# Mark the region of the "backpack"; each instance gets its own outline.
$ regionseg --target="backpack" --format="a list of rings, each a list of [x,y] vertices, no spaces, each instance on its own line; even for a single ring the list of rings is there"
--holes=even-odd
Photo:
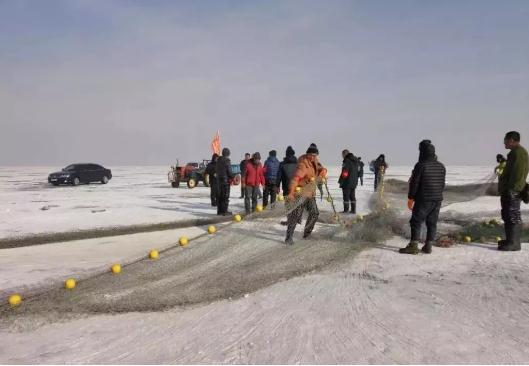
[[[520,197],[525,204],[529,204],[529,184],[526,183],[525,187],[524,188],[520,194]]]

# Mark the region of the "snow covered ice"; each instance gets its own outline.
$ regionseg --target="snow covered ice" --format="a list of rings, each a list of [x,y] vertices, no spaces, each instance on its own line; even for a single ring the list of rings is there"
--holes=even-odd
[[[328,234],[334,225],[319,223],[311,239],[302,242],[298,226],[295,246],[287,249],[283,243],[285,229],[275,217],[265,217],[219,227],[218,233],[207,236],[205,226],[80,240],[0,250],[0,293],[3,299],[15,290],[23,295],[23,304],[17,309],[4,308],[0,328],[0,362],[7,363],[467,363],[524,363],[529,361],[529,344],[525,337],[529,322],[522,304],[529,301],[526,243],[521,253],[498,253],[492,245],[459,245],[449,249],[435,248],[431,256],[401,256],[396,250],[407,242],[399,236],[367,246],[357,246]],[[3,240],[34,235],[215,217],[215,210],[209,206],[209,190],[205,187],[172,189],[166,180],[166,167],[112,167],[114,178],[108,185],[93,184],[77,187],[51,187],[44,180],[51,168],[1,168],[1,224]],[[451,203],[442,212],[465,215],[478,222],[485,217],[499,217],[499,198],[484,196],[462,203]],[[448,167],[447,184],[456,185],[483,182],[491,172],[491,167]],[[372,194],[372,175],[368,174],[357,195],[359,213],[369,214],[368,201]],[[339,168],[330,168],[329,187],[340,211],[342,195],[336,183]],[[407,180],[412,167],[390,167],[386,179]],[[62,290],[62,282],[69,277],[81,279],[73,293]],[[109,265],[119,262],[125,265],[119,277],[108,274]],[[243,211],[243,201],[233,197],[230,204],[233,213]],[[157,262],[144,259],[153,247],[162,251]],[[185,234],[192,239],[187,248],[177,246],[178,237]],[[330,203],[317,201],[323,214],[331,212]],[[239,195],[239,187],[233,187],[232,197]],[[494,349],[501,337],[502,351]],[[402,196],[402,207],[396,208],[407,215]]]

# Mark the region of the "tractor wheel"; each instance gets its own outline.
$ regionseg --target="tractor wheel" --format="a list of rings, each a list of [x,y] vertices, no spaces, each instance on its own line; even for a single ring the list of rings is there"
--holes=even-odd
[[[204,176],[203,182],[205,187],[210,187],[210,181],[209,176],[210,175],[206,174]]]
[[[172,183],[171,181],[171,186],[174,188],[178,188],[180,184],[180,182],[178,181],[173,181]]]
[[[195,188],[197,184],[197,180],[196,182],[195,178],[189,178],[188,182],[187,183],[188,188],[191,189]]]

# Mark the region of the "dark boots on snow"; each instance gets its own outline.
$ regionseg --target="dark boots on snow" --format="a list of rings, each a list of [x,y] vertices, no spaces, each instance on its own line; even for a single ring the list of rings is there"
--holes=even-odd
[[[343,213],[348,213],[349,211],[349,203],[344,203],[344,208]]]
[[[419,253],[419,249],[418,246],[419,242],[417,241],[412,241],[404,248],[399,249],[399,253],[404,254],[410,254],[415,255]]]
[[[503,251],[520,251],[521,249],[522,224],[516,224],[506,223],[505,226],[506,240],[501,240],[498,244],[498,250]]]
[[[426,254],[431,254],[432,252],[432,247],[434,243],[434,241],[426,241],[424,246],[421,249],[422,252]]]
[[[351,208],[350,212],[353,214],[356,214],[356,202],[352,202],[351,204]]]

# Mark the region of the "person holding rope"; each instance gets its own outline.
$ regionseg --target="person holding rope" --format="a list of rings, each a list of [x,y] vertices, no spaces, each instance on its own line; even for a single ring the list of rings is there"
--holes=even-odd
[[[510,131],[505,135],[504,142],[505,148],[510,151],[507,157],[507,163],[502,173],[499,177],[499,192],[501,196],[501,215],[504,222],[505,236],[505,240],[501,240],[498,244],[498,250],[503,251],[521,251],[522,219],[520,208],[523,196],[527,191],[527,184],[526,182],[529,170],[529,156],[527,151],[520,143],[520,133],[516,131]]]
[[[305,155],[299,157],[297,166],[292,180],[289,187],[289,193],[287,197],[289,210],[287,217],[287,230],[285,242],[288,246],[293,244],[293,236],[295,228],[302,216],[305,209],[309,212],[304,231],[303,238],[309,237],[313,230],[319,215],[316,199],[317,180],[322,180],[326,178],[327,170],[320,164],[318,158],[319,152],[316,144],[311,144]],[[300,188],[298,197],[302,199],[296,201],[297,188]]]

